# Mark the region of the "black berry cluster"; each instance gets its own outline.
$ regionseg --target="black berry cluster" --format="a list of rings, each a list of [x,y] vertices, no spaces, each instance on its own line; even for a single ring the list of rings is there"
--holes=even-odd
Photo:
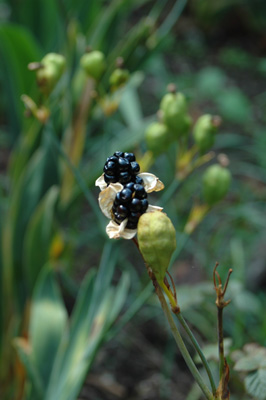
[[[108,157],[104,167],[104,179],[107,184],[119,182],[123,185],[123,189],[117,194],[113,204],[112,211],[113,218],[116,223],[121,224],[121,222],[127,218],[128,220],[126,228],[131,229],[136,229],[139,218],[146,211],[148,207],[147,193],[143,185],[143,180],[138,175],[140,168],[139,164],[136,161],[133,153],[121,152],[117,151],[110,157]]]
[[[110,157],[108,157],[103,169],[104,173],[104,179],[107,184],[112,183],[119,182],[123,185],[130,182],[141,183],[136,181],[138,181],[137,173],[138,175],[140,168],[139,164],[135,161],[135,157],[133,153],[130,153],[117,151]]]
[[[121,192],[117,193],[113,206],[112,211],[115,222],[119,224],[126,218],[128,218],[128,221],[126,227],[130,229],[136,229],[139,218],[148,208],[147,193],[142,185],[132,182],[125,185]]]

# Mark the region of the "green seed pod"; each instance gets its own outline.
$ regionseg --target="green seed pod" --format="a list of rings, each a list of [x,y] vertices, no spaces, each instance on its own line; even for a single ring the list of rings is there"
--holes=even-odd
[[[187,112],[187,103],[185,97],[182,93],[178,92],[179,93],[169,93],[164,96],[160,104],[160,108],[162,113],[162,119],[163,121],[173,133],[177,137],[183,136],[187,134],[190,128],[191,124],[191,119]]]
[[[199,117],[194,127],[193,132],[194,139],[196,143],[198,146],[200,154],[203,154],[209,150],[213,145],[215,141],[215,134],[219,125],[219,117],[214,117],[209,114],[206,114]]]
[[[159,283],[163,281],[172,255],[176,247],[176,236],[175,229],[171,221],[166,214],[160,211],[154,211],[156,212],[145,213],[140,217],[137,230],[139,247],[145,261],[152,270]]]
[[[85,71],[87,75],[95,80],[99,80],[103,73],[106,67],[105,57],[103,53],[95,50],[85,54],[81,57],[80,64],[81,66]]]
[[[215,164],[207,168],[203,176],[203,195],[205,200],[207,204],[211,206],[224,198],[228,191],[231,181],[231,174],[229,170],[219,164]]]
[[[165,124],[159,122],[155,122],[148,126],[148,127],[145,133],[145,141],[146,139],[147,148],[156,156],[162,153],[167,150],[168,147],[171,143],[171,134]]]
[[[47,95],[51,93],[56,84],[59,80],[64,71],[66,62],[64,57],[62,55],[54,53],[48,53],[41,61],[41,66],[36,72],[37,82],[40,89],[43,93]]]
[[[110,86],[114,88],[115,89],[120,87],[124,85],[128,80],[130,76],[129,71],[125,69],[120,68],[116,68],[112,73],[109,80]]]

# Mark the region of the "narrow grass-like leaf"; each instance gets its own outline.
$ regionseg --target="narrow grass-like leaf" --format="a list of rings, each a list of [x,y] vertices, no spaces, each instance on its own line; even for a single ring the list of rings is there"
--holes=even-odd
[[[49,249],[51,242],[53,230],[55,207],[59,191],[58,187],[52,186],[38,206],[30,221],[25,233],[24,252],[23,260],[27,273],[27,278],[31,291],[42,266],[48,261],[49,255]]]
[[[52,367],[59,345],[67,327],[66,325],[67,319],[67,313],[58,288],[54,278],[54,273],[51,265],[47,264],[43,269],[40,275],[35,288],[33,298],[30,319],[29,336],[29,340],[32,351],[32,356],[33,362],[41,378],[43,386],[46,388],[49,382]]]
[[[7,100],[5,113],[7,113],[14,138],[18,136],[21,130],[22,121],[23,105],[20,99],[21,95],[26,92],[29,93],[33,88],[35,77],[27,68],[28,63],[37,59],[38,60],[40,56],[40,50],[33,36],[23,27],[12,24],[2,24],[0,27],[0,53],[1,61],[0,68],[5,78],[3,81],[3,85]]]
[[[42,400],[44,395],[44,386],[39,372],[33,362],[32,357],[32,349],[29,344],[27,340],[23,338],[15,338],[13,343],[18,353],[19,357],[23,364],[25,368],[30,381],[30,392],[34,395],[36,400]]]

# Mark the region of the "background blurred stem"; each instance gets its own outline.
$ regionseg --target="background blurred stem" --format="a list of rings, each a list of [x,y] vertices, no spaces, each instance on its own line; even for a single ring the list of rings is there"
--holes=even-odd
[[[85,143],[86,133],[86,124],[91,106],[92,94],[94,90],[94,83],[92,80],[88,80],[83,92],[80,102],[78,106],[78,112],[69,131],[66,136],[66,140],[65,149],[67,155],[69,159],[74,166],[78,166],[83,153]],[[66,167],[64,174],[62,182],[61,195],[61,202],[65,205],[70,200],[73,185],[74,177],[71,170]]]

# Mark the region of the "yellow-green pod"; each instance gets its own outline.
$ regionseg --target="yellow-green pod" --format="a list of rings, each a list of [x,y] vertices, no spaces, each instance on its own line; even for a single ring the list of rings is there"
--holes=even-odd
[[[221,200],[225,197],[229,189],[231,181],[231,174],[229,170],[219,164],[215,164],[207,168],[203,176],[203,186],[202,188],[203,192],[203,196],[207,204],[211,206]]]
[[[115,89],[120,87],[124,85],[128,80],[130,76],[130,74],[128,70],[120,68],[116,68],[112,73],[109,80],[110,86]]]
[[[205,114],[200,117],[199,118],[195,124],[193,131],[193,136],[195,141],[198,146],[199,150],[200,153],[203,154],[209,150],[214,144],[215,140],[215,134],[217,130],[218,125],[217,125],[215,117],[209,114]]]
[[[51,93],[57,82],[58,82],[64,71],[66,62],[65,59],[62,55],[54,53],[48,53],[41,61],[41,66],[36,72],[36,76],[38,85],[43,93],[47,95]]]
[[[160,108],[162,116],[162,120],[174,134],[176,138],[177,137],[183,136],[187,134],[190,128],[191,124],[191,119],[187,112],[187,103],[185,97],[182,93],[178,92],[176,93],[167,93],[163,98],[160,104]]]
[[[89,77],[92,78],[97,81],[100,79],[106,67],[106,63],[104,54],[101,52],[96,50],[85,54],[81,57],[80,64],[81,66]]]
[[[156,156],[162,153],[167,150],[168,147],[171,143],[171,133],[170,133],[168,128],[165,124],[158,122],[153,122],[152,124],[147,127],[145,134],[145,138],[148,150],[152,151],[152,153]]]
[[[137,229],[139,248],[146,263],[152,270],[158,282],[162,282],[165,276],[172,255],[176,247],[176,234],[175,229],[171,221],[166,214],[160,211],[153,212],[149,212],[142,215],[139,220]]]

